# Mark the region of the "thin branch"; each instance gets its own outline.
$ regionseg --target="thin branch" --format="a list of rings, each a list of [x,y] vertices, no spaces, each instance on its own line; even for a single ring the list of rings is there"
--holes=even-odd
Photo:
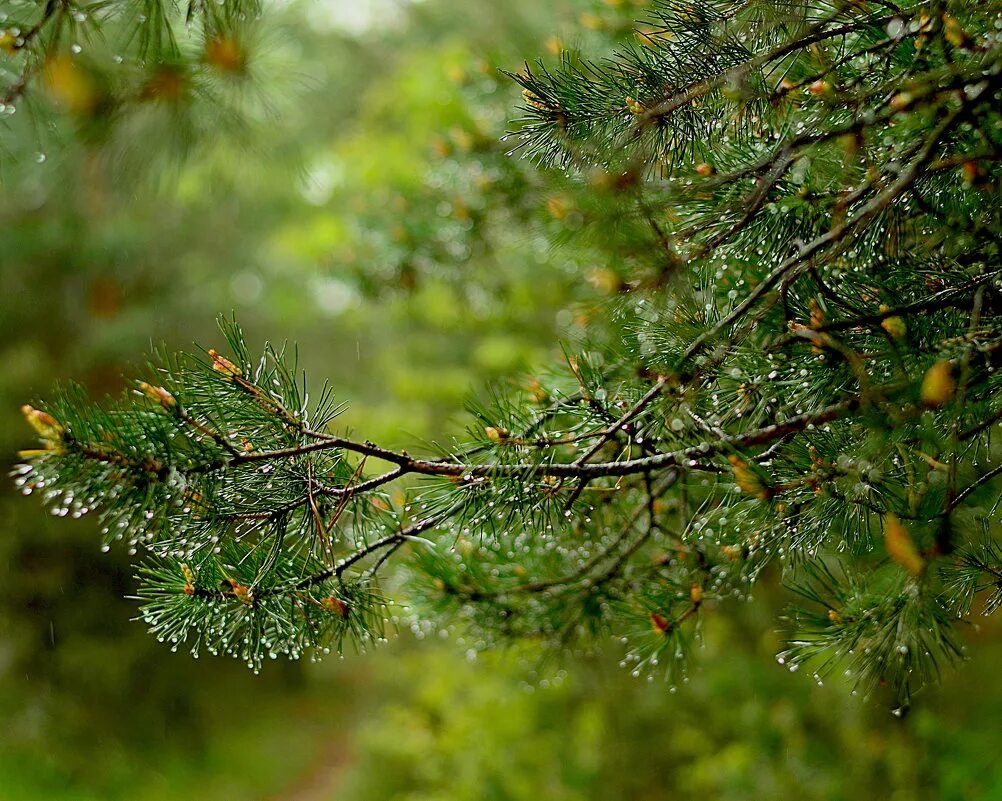
[[[812,257],[830,245],[838,243],[854,229],[873,218],[905,191],[920,176],[922,167],[931,157],[942,137],[960,121],[961,117],[969,111],[969,105],[963,102],[960,107],[948,114],[927,137],[917,156],[890,186],[863,207],[849,220],[835,225],[832,229],[799,248],[797,253],[785,260],[757,285],[748,296],[712,328],[697,337],[684,353],[681,362],[688,362],[706,346],[752,308],[758,300],[799,269]]]

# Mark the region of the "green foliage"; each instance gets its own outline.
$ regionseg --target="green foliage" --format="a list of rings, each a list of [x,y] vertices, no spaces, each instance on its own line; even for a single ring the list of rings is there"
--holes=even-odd
[[[471,383],[541,358],[547,351],[554,309],[564,301],[566,277],[554,275],[528,289],[516,255],[495,262],[521,300],[518,311],[481,293],[476,319],[454,310],[463,288],[430,272],[413,291],[386,284],[378,302],[356,285],[346,263],[330,264],[327,251],[298,249],[298,231],[318,226],[351,228],[354,200],[375,198],[394,175],[350,170],[325,204],[305,197],[307,167],[328,157],[363,167],[353,136],[372,142],[364,161],[377,165],[386,134],[372,117],[359,122],[361,111],[401,96],[409,62],[423,52],[422,63],[475,65],[472,42],[457,52],[438,38],[454,39],[464,15],[423,4],[428,23],[408,17],[357,37],[312,24],[312,3],[283,8],[285,44],[295,44],[291,112],[253,129],[253,142],[221,132],[163,170],[161,137],[118,128],[143,156],[143,171],[104,170],[119,155],[116,144],[52,142],[47,130],[21,124],[40,110],[27,97],[0,138],[19,155],[4,160],[0,216],[7,235],[0,256],[2,352],[0,430],[7,474],[26,444],[18,407],[58,377],[72,375],[98,396],[123,392],[122,372],[153,340],[177,346],[218,335],[213,319],[217,309],[236,307],[253,340],[269,329],[312,343],[301,355],[310,371],[331,370],[341,396],[355,401],[340,422],[355,427],[364,415],[367,434],[395,442],[455,427],[449,418]],[[0,553],[2,654],[0,673],[0,712],[7,723],[3,737],[5,792],[13,797],[174,798],[187,795],[264,796],[306,771],[322,719],[291,736],[286,727],[298,717],[306,679],[318,675],[310,664],[274,665],[258,678],[227,660],[191,660],[186,650],[174,655],[143,632],[127,546],[102,553],[100,527],[92,514],[71,523],[78,535],[65,538],[67,519],[37,513],[8,480],[0,498],[5,524]],[[397,163],[414,179],[403,188],[417,193],[437,159],[428,146],[438,124],[436,113],[402,117],[394,133],[406,132]],[[503,64],[534,48],[532,30],[498,24],[488,34],[504,48]],[[234,737],[235,718],[251,695],[263,719]],[[505,366],[481,359],[487,341],[508,342]],[[531,25],[549,26],[547,12],[532,8]],[[329,719],[348,721],[353,713],[338,706]],[[283,74],[268,74],[268,86],[287,86]],[[476,276],[483,264],[472,258],[465,271]],[[364,666],[355,694],[367,695]],[[428,71],[420,80],[432,86],[440,73]],[[478,101],[506,107],[496,94]],[[44,144],[47,159],[37,164],[34,154]],[[334,678],[326,695],[341,694]],[[331,660],[325,672],[349,665]]]
[[[884,793],[904,799],[990,797],[1000,784],[986,741],[997,741],[989,706],[966,700],[964,690],[977,674],[990,683],[994,650],[970,666],[966,676],[954,675],[903,722],[877,706],[848,701],[842,681],[820,687],[808,677],[777,670],[767,655],[774,642],[757,627],[750,607],[727,618],[708,619],[703,658],[687,684],[671,695],[662,688],[581,660],[568,672],[546,672],[516,689],[518,680],[532,675],[533,663],[484,654],[465,665],[458,654],[427,650],[414,655],[426,680],[413,683],[406,668],[386,669],[375,694],[379,701],[354,736],[357,758],[337,789],[346,797],[362,801],[402,797],[425,799],[534,799],[544,787],[548,798],[605,799],[610,793],[644,799],[667,797],[741,799],[796,796],[811,799],[867,798]],[[407,651],[403,647],[378,655],[381,666]],[[770,626],[767,614],[758,623]]]
[[[629,669],[685,680],[685,658],[706,614],[748,599],[767,569],[779,570],[814,607],[791,614],[791,642],[779,658],[823,675],[846,667],[865,693],[887,682],[901,705],[963,652],[954,629],[985,595],[987,612],[997,607],[997,451],[991,436],[1000,414],[996,375],[1000,311],[998,171],[1002,53],[993,10],[958,3],[887,5],[807,1],[793,4],[658,3],[638,37],[601,62],[566,53],[557,67],[539,65],[512,76],[525,90],[515,149],[543,166],[538,176],[505,164],[478,131],[452,134],[452,145],[484,158],[417,193],[456,212],[446,224],[401,206],[396,248],[365,233],[346,247],[389,255],[368,278],[415,287],[436,262],[464,263],[477,247],[499,252],[511,241],[503,229],[533,220],[518,199],[545,193],[551,236],[592,261],[590,278],[606,296],[579,309],[565,361],[472,407],[475,422],[464,440],[428,445],[424,457],[347,436],[326,388],[311,405],[293,357],[271,348],[255,363],[238,328],[225,327],[231,351],[162,361],[136,397],[99,409],[70,389],[28,415],[43,443],[16,479],[71,515],[99,508],[109,535],[153,553],[142,574],[145,617],[163,638],[236,654],[256,668],[266,655],[369,643],[383,634],[381,575],[404,552],[409,625],[418,632],[457,620],[478,649],[515,637],[540,639],[550,651],[604,648],[610,636],[625,640]],[[505,201],[506,211],[479,225],[471,188]]]

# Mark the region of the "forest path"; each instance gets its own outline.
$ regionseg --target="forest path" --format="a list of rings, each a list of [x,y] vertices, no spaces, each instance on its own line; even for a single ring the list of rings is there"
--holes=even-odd
[[[335,796],[335,792],[341,777],[351,762],[351,754],[348,740],[338,737],[332,737],[319,750],[315,758],[307,770],[294,778],[290,784],[277,793],[269,797],[266,801],[331,801]]]

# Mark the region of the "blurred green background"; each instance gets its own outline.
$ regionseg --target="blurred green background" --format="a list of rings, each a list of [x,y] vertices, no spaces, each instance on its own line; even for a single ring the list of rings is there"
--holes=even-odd
[[[464,399],[486,385],[560,356],[559,344],[611,287],[616,248],[583,232],[560,182],[505,154],[504,132],[519,93],[498,71],[576,44],[596,54],[629,32],[640,3],[427,0],[421,4],[295,0],[267,13],[258,30],[252,85],[238,88],[246,115],[233,126],[183,116],[124,120],[98,138],[54,116],[43,125],[25,115],[4,123],[0,207],[0,453],[7,469],[32,439],[17,409],[59,379],[80,378],[97,396],[121,390],[123,373],[140,368],[152,345],[215,344],[215,315],[234,310],[253,341],[293,339],[313,380],[330,379],[350,408],[344,420],[369,438],[398,446],[462,433]],[[375,653],[316,664],[274,663],[256,677],[235,661],[194,659],[154,642],[137,622],[125,553],[100,553],[94,521],[53,519],[6,482],[0,502],[0,801],[32,799],[316,799],[437,801],[557,799],[1002,799],[1002,699],[993,679],[1002,651],[998,628],[969,632],[973,661],[921,696],[910,716],[898,720],[878,698],[866,701],[775,664],[783,592],[774,576],[752,606],[709,617],[691,680],[677,690],[631,678],[612,642],[604,654],[546,661],[526,647],[469,659],[459,630],[430,641],[405,632]]]

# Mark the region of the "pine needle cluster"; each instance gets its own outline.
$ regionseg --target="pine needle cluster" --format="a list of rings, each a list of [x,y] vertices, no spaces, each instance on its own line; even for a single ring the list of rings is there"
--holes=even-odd
[[[783,576],[797,600],[788,617],[789,642],[777,658],[792,669],[846,673],[863,693],[888,685],[901,706],[963,653],[963,627],[976,615],[994,613],[1002,600],[1002,548],[997,541],[1002,459],[994,432],[1002,418],[997,366],[1002,338],[999,181],[1002,146],[1002,15],[993,3],[789,0],[747,3],[658,0],[633,41],[601,61],[566,52],[556,67],[541,61],[510,75],[523,88],[524,106],[511,134],[517,152],[560,176],[581,219],[580,235],[611,243],[633,238],[627,256],[607,251],[615,286],[563,363],[472,406],[469,436],[417,456],[353,438],[338,429],[338,406],[326,387],[311,401],[292,353],[270,347],[253,359],[236,324],[224,324],[229,351],[160,358],[145,381],[117,404],[96,405],[71,386],[24,412],[43,444],[16,472],[19,486],[43,496],[57,514],[100,513],[108,542],[124,540],[139,562],[143,616],[157,636],[188,647],[233,653],[257,669],[265,657],[368,646],[399,622],[416,628],[460,620],[480,649],[514,638],[536,638],[555,650],[623,640],[628,668],[680,681],[702,618],[749,598],[768,567]],[[397,609],[380,583],[397,564],[408,609]]]
[[[25,138],[34,141],[37,162],[45,161],[48,149],[60,153],[73,139],[92,148],[110,145],[108,169],[142,164],[158,151],[173,155],[185,155],[198,140],[222,133],[231,138],[242,136],[249,124],[274,110],[275,102],[261,86],[265,71],[268,26],[262,22],[262,7],[256,0],[165,2],[161,0],[99,0],[95,2],[7,0],[0,4],[0,119],[4,119],[4,148],[11,156]]]

